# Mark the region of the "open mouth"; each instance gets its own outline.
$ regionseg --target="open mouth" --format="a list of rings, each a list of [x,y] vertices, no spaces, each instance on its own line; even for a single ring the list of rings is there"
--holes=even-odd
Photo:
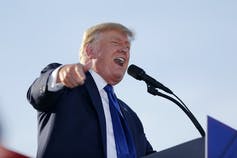
[[[123,66],[125,62],[125,58],[119,57],[117,58],[115,58],[114,61],[117,65],[122,66]]]

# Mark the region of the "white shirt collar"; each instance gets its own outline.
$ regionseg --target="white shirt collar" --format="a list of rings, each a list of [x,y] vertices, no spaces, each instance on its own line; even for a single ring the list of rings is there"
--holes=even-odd
[[[104,90],[103,88],[107,85],[107,83],[99,74],[92,70],[89,70],[89,71],[91,74],[94,80],[99,91]]]

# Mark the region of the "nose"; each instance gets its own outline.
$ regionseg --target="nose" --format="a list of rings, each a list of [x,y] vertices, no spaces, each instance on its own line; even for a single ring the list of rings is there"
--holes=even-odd
[[[123,53],[129,53],[129,49],[130,48],[124,47],[120,49],[120,52]]]

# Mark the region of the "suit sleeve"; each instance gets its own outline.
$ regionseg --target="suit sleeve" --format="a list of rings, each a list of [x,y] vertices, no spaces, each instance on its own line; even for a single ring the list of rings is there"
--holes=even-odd
[[[52,92],[48,91],[47,85],[49,77],[53,70],[54,70],[62,64],[56,63],[52,63],[47,66],[41,71],[40,75],[32,84],[29,88],[27,94],[27,98],[31,105],[36,109],[40,111],[48,111],[52,109],[55,102],[60,95],[60,91],[58,92]]]

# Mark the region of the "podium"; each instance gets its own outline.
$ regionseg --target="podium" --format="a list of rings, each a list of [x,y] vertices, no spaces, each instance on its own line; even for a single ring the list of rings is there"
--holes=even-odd
[[[205,137],[198,138],[178,145],[152,154],[144,157],[142,158],[205,158],[206,155],[207,157],[208,158],[237,158],[237,130],[234,129],[213,118],[209,116],[208,115],[207,124],[208,122],[207,131],[208,135],[207,136],[207,141],[205,141]],[[206,152],[204,151],[207,150]]]
[[[205,139],[206,138],[202,137],[180,144],[175,146],[158,152],[152,154],[147,156],[141,158],[204,158],[205,156]]]

